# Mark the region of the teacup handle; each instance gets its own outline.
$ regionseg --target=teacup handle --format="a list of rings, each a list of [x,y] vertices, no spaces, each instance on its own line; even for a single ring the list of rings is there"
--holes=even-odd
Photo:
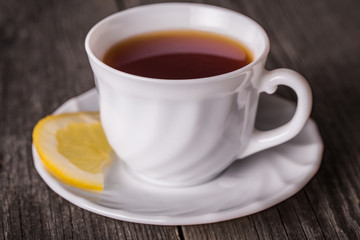
[[[303,128],[310,114],[312,106],[312,95],[310,87],[305,78],[298,73],[289,69],[278,69],[270,71],[265,71],[260,81],[259,92],[265,92],[272,95],[276,90],[278,85],[284,85],[293,89],[297,96],[297,107],[294,115],[290,121],[283,125],[274,129],[266,131],[261,131],[254,129],[248,144],[238,157],[242,158],[262,150],[278,145],[287,141],[296,136]]]

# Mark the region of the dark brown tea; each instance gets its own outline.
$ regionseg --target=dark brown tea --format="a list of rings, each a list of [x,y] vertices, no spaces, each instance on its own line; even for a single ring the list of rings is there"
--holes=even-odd
[[[173,30],[169,31],[154,32],[132,37],[117,43],[108,50],[104,56],[103,61],[107,65],[124,72],[140,76],[161,79],[188,79],[208,77],[230,72],[245,66],[252,61],[252,55],[248,49],[240,43],[228,37],[212,33],[206,32],[187,30]]]

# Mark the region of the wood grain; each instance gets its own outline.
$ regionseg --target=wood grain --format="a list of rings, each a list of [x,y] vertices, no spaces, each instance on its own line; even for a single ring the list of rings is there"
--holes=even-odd
[[[268,69],[283,67],[294,69],[304,75],[312,86],[314,97],[312,117],[318,124],[325,146],[322,166],[317,174],[306,187],[293,197],[269,209],[246,217],[218,223],[202,225],[165,227],[124,222],[100,216],[81,209],[63,199],[48,188],[38,175],[33,166],[31,152],[31,135],[33,126],[42,117],[51,112],[67,99],[93,87],[92,73],[87,60],[83,44],[86,33],[97,21],[118,10],[159,1],[147,0],[112,0],[68,1],[41,0],[37,1],[0,1],[0,200],[0,239],[262,239],[360,239],[360,107],[360,2],[356,0],[273,1],[259,0],[250,1],[240,0],[205,0],[191,1],[221,6],[246,14],[260,23],[268,33],[271,43],[271,49],[267,64]],[[281,87],[277,93],[295,101],[297,97],[288,89]]]
[[[91,70],[89,66],[83,44],[86,33],[97,21],[117,10],[114,2],[108,1],[54,1],[8,2],[2,1],[0,7],[1,45],[1,96],[0,100],[1,112],[1,143],[0,147],[1,157],[0,181],[1,185],[0,199],[1,203],[0,212],[1,219],[0,230],[0,239],[159,239],[179,239],[177,227],[167,227],[138,224],[118,221],[97,215],[81,209],[63,199],[49,189],[37,174],[32,163],[31,150],[31,135],[34,124],[41,118],[50,113],[66,100],[94,86]]]
[[[359,90],[360,66],[360,41],[353,41],[360,36],[360,18],[356,10],[360,6],[354,1],[339,2],[333,1],[279,1],[270,3],[265,1],[254,1],[250,3],[241,5],[241,11],[255,19],[265,28],[269,35],[272,48],[267,66],[271,69],[281,67],[288,67],[298,71],[307,77],[312,87],[314,95],[314,107],[312,116],[318,124],[325,143],[325,150],[322,167],[314,179],[299,193],[294,197],[266,211],[250,216],[254,220],[258,235],[253,235],[249,239],[286,239],[360,239],[359,178],[359,133]],[[274,211],[269,219],[268,211]],[[285,90],[281,95],[290,95]],[[240,229],[245,226],[235,223]],[[261,236],[264,231],[268,236]]]

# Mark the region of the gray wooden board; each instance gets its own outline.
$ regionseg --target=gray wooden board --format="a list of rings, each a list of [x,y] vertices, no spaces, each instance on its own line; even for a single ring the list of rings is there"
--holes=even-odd
[[[137,224],[119,221],[97,215],[81,209],[61,198],[47,187],[36,172],[32,163],[31,150],[31,135],[34,124],[42,117],[51,112],[67,99],[95,86],[87,59],[83,44],[86,33],[96,22],[117,10],[114,2],[106,1],[2,1],[0,6],[1,46],[0,56],[1,60],[1,126],[0,136],[1,140],[1,164],[0,175],[1,187],[0,200],[1,204],[0,211],[1,220],[0,227],[0,239],[111,239],[115,237],[125,239],[179,239],[177,227],[167,227]]]
[[[192,1],[220,6],[246,14],[260,23],[268,33],[271,43],[271,49],[267,65],[269,69],[284,67],[293,69],[303,74],[311,84],[314,96],[314,105],[312,117],[318,124],[325,146],[322,166],[317,174],[306,187],[293,197],[271,208],[249,216],[224,222],[202,225],[165,227],[124,222],[100,216],[79,208],[63,199],[48,188],[34,169],[31,153],[31,140],[32,128],[38,120],[55,109],[67,99],[93,87],[92,73],[88,63],[83,44],[85,35],[92,25],[104,17],[118,10],[145,4],[164,1],[127,0],[114,2],[110,0],[72,1],[36,0],[30,1],[10,1],[0,0],[0,204],[0,239],[290,239],[360,239],[360,208],[359,204],[360,184],[360,2],[356,0],[272,1],[261,0],[247,1],[224,0]],[[277,93],[295,101],[294,93],[286,88],[280,88]]]

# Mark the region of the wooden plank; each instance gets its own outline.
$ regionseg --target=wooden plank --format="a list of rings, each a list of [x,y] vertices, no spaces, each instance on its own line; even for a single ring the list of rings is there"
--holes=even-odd
[[[355,239],[359,238],[359,229],[360,215],[358,202],[359,198],[359,187],[353,184],[359,181],[359,161],[354,161],[359,154],[359,125],[354,121],[359,120],[359,111],[353,98],[358,98],[358,94],[350,89],[359,89],[359,81],[360,73],[359,68],[353,68],[354,60],[359,58],[360,46],[358,42],[353,40],[360,35],[359,27],[353,24],[360,21],[359,15],[353,10],[355,1],[347,1],[343,3],[338,3],[334,1],[318,1],[310,3],[281,3],[281,8],[287,9],[289,18],[283,26],[283,33],[289,33],[282,37],[283,49],[289,59],[281,60],[282,53],[273,53],[282,64],[298,70],[307,76],[314,92],[314,110],[312,116],[318,123],[326,146],[323,165],[315,179],[321,184],[313,184],[314,180],[305,189],[309,203],[298,200],[295,207],[300,210],[309,205],[314,213],[317,221],[305,222],[309,217],[304,219],[301,223],[304,227],[320,226],[323,234],[307,235],[309,239],[322,236],[328,239]],[[351,209],[343,209],[345,205]],[[339,123],[335,127],[334,123]],[[350,194],[351,198],[347,198]]]
[[[314,93],[314,107],[312,116],[318,124],[325,143],[323,163],[318,174],[305,188],[293,197],[274,207],[253,215],[225,222],[202,225],[175,227],[154,226],[117,221],[85,211],[69,203],[50,190],[43,182],[33,167],[31,153],[31,132],[36,121],[53,110],[66,100],[94,86],[83,45],[85,34],[95,22],[117,10],[112,1],[40,1],[29,2],[0,1],[0,195],[0,239],[111,239],[115,237],[121,239],[351,239],[360,239],[360,184],[360,112],[357,107],[360,100],[360,40],[360,13],[360,3],[355,0],[275,1],[256,0],[252,1],[218,0],[201,0],[195,1],[221,6],[244,13],[259,22],[270,35],[271,50],[267,64],[268,68],[288,67],[298,71],[308,78]],[[121,9],[162,1],[144,0],[117,0],[117,7]],[[282,87],[278,93],[291,99],[296,99],[292,92]]]
[[[314,91],[314,110],[312,116],[318,123],[326,146],[323,165],[316,177],[299,194],[277,206],[246,218],[253,219],[257,235],[246,237],[235,229],[242,229],[250,234],[254,232],[251,226],[244,221],[235,220],[208,226],[194,227],[183,227],[184,236],[191,239],[195,239],[199,236],[211,236],[215,239],[222,239],[225,230],[231,231],[224,236],[237,236],[242,239],[360,239],[359,183],[359,133],[359,111],[356,103],[359,103],[360,71],[359,67],[354,66],[360,62],[360,46],[359,41],[354,41],[360,37],[359,15],[355,9],[359,9],[359,4],[354,1],[339,2],[333,1],[282,1],[272,2],[259,0],[249,2],[241,1],[231,4],[227,1],[222,1],[224,7],[230,7],[246,14],[255,19],[265,28],[269,35],[272,48],[267,65],[269,69],[281,67],[288,67],[298,71],[307,77]],[[296,99],[288,89],[281,89],[279,93],[292,99]]]
[[[46,186],[34,169],[31,152],[31,138],[32,128],[38,120],[51,112],[67,99],[76,95],[94,86],[92,74],[84,48],[84,38],[89,29],[99,20],[117,10],[114,1],[77,1],[0,1],[0,8],[0,117],[0,203],[0,239],[140,239],[179,239],[177,227],[167,227],[128,223],[100,216],[81,209],[61,198]]]
[[[230,222],[226,221],[218,223],[202,225],[196,225],[183,227],[183,233],[185,239],[192,239],[196,240],[207,239],[258,239],[258,236],[255,227],[253,223],[249,217],[243,217],[245,218],[240,218]]]

